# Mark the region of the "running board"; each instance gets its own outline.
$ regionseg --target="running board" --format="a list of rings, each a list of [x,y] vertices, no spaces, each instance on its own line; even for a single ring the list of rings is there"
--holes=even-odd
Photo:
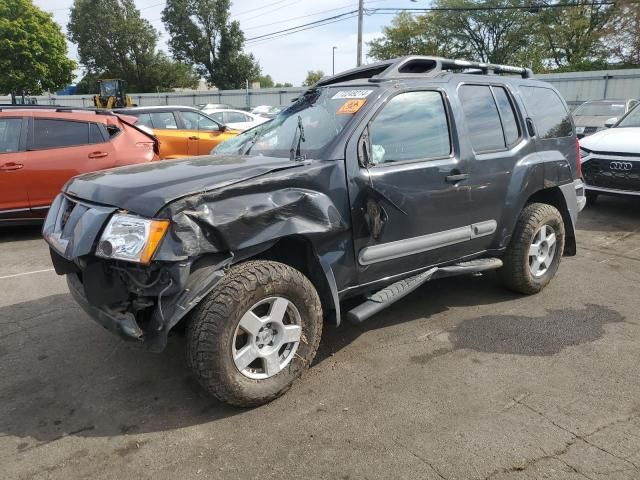
[[[435,267],[411,277],[396,282],[369,296],[366,301],[349,311],[347,315],[348,320],[353,323],[361,323],[382,310],[414,291],[422,285],[427,282],[434,279],[465,274],[472,274],[495,269],[502,267],[503,264],[502,260],[495,258],[483,258],[443,267]]]

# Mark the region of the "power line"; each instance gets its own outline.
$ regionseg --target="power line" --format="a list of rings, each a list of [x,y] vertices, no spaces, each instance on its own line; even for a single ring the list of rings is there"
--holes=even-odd
[[[340,18],[320,24],[311,26],[297,30],[292,32],[284,33],[264,39],[251,42],[248,46],[253,46],[271,41],[271,40],[286,36],[312,29],[317,28],[355,18],[357,15],[357,10],[355,13],[351,12],[350,16]]]
[[[289,32],[296,29],[309,26],[318,24],[323,22],[341,18],[342,17],[355,13],[357,13],[357,10],[351,10],[351,11],[339,14],[304,24],[299,25],[285,29],[261,35],[246,39],[246,42],[248,42],[261,39],[282,33]]]

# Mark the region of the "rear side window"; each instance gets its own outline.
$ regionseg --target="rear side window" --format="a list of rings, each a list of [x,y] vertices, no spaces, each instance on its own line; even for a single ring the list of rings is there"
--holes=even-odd
[[[178,129],[177,124],[173,113],[169,112],[155,112],[150,114],[150,119],[152,124],[152,128],[159,129]]]
[[[476,153],[505,149],[505,142],[498,110],[490,87],[481,85],[462,85],[459,90],[459,97],[461,101],[471,144]]]
[[[217,112],[209,115],[216,120],[221,123],[225,123],[222,112]]]
[[[506,143],[509,146],[513,145],[520,136],[520,132],[513,106],[509,97],[506,91],[503,87],[492,87],[500,115],[504,132]]]
[[[228,124],[229,123],[237,123],[248,122],[252,120],[245,115],[241,113],[237,112],[227,112],[226,115]]]
[[[522,86],[521,89],[526,107],[533,120],[536,129],[536,133],[539,138],[544,139],[572,136],[573,131],[572,124],[569,113],[557,93],[552,89],[541,87]]]
[[[89,143],[93,144],[96,143],[101,143],[105,141],[101,130],[98,125],[94,123],[90,123],[89,126]]]
[[[451,152],[450,138],[447,117],[443,99],[439,92],[431,91],[415,91],[396,95],[389,101],[370,124],[370,135],[372,163],[376,165],[404,161],[421,160],[446,156]]]
[[[153,128],[153,126],[151,120],[151,115],[149,114],[142,114],[138,115],[138,122],[135,123],[139,126],[145,126],[149,128]]]
[[[0,118],[0,153],[10,153],[19,151],[20,138],[22,123],[22,118]]]
[[[88,144],[89,134],[89,124],[85,122],[34,118],[34,136],[32,144],[32,148],[36,149],[55,148],[83,145]]]

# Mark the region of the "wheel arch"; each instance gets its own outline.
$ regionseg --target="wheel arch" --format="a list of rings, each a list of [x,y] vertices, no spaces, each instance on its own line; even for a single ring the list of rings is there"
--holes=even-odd
[[[263,250],[243,259],[243,261],[260,259],[277,261],[288,265],[300,271],[312,282],[320,298],[325,317],[336,325],[340,325],[340,305],[336,281],[330,263],[317,253],[312,241],[303,235],[293,235],[278,239],[275,243],[267,244]]]
[[[563,253],[564,256],[575,256],[577,250],[574,221],[572,213],[567,204],[567,200],[561,186],[555,186],[540,190],[529,196],[523,208],[532,203],[542,203],[551,205],[558,209],[562,216],[565,227],[565,245]],[[571,188],[574,188],[573,184],[569,184]]]

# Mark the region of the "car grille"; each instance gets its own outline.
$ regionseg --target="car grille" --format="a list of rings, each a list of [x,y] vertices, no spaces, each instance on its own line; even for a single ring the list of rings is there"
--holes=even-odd
[[[633,191],[640,191],[640,158],[633,158],[634,161],[624,160],[616,160],[597,158],[593,158],[581,165],[584,178],[587,184],[596,187]]]

